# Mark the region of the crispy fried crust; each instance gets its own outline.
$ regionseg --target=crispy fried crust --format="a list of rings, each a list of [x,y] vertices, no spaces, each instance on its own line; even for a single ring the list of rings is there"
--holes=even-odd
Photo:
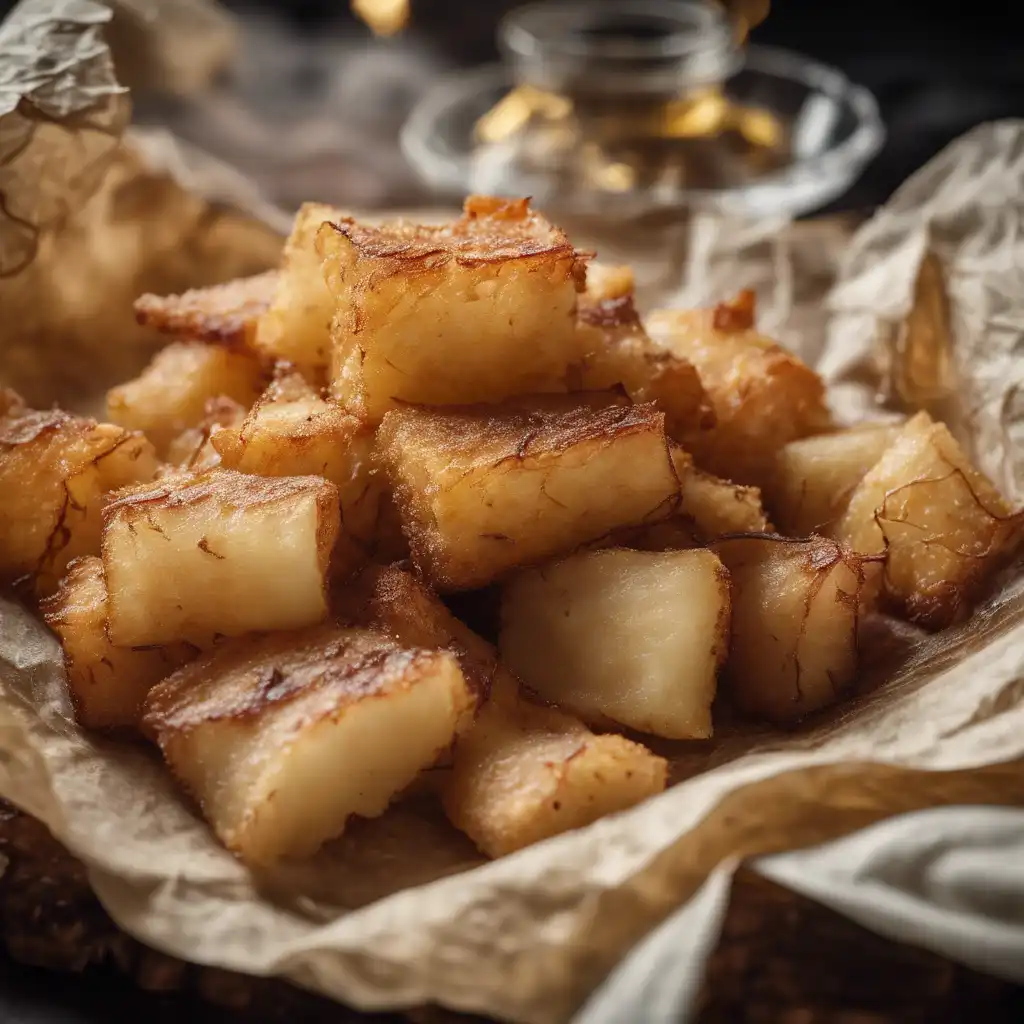
[[[105,729],[131,728],[137,724],[145,697],[150,687],[198,654],[198,649],[189,645],[177,644],[140,649],[114,647],[107,633],[107,594],[101,559],[94,556],[76,558],[69,564],[57,592],[40,604],[44,619],[61,640],[67,682],[77,721],[88,728]]]
[[[921,411],[904,425],[894,441],[858,484],[834,532],[841,541],[860,552],[886,554],[882,596],[894,611],[928,630],[942,629],[966,617],[998,568],[1018,550],[1024,531],[1024,511],[1014,512],[989,479],[972,466],[967,456],[947,428]]]
[[[173,472],[184,470],[194,473],[202,473],[214,468],[221,463],[220,453],[212,443],[212,436],[223,428],[239,428],[247,416],[246,407],[225,396],[218,396],[207,401],[203,418],[200,423],[183,431],[169,445],[167,451],[167,461]]]
[[[179,295],[160,296],[149,294],[141,295],[134,304],[136,319],[139,324],[179,338],[235,347],[251,347],[259,317],[270,307],[278,277],[277,271],[270,271],[260,275],[238,279],[216,286],[191,290]]]
[[[158,467],[153,446],[140,434],[55,409],[42,411],[28,409],[13,392],[8,392],[3,403],[7,413],[0,416],[0,579],[12,580],[24,574],[32,574],[37,594],[52,592],[70,559],[99,551],[99,512],[107,491],[127,484],[152,479]]]
[[[348,239],[360,259],[378,262],[376,270],[380,277],[409,272],[411,264],[423,264],[426,269],[436,269],[450,262],[465,267],[539,257],[577,259],[576,251],[565,234],[531,210],[527,199],[507,201],[486,197],[470,197],[465,204],[463,216],[447,225],[425,226],[400,221],[381,226],[364,225],[351,218],[345,218],[320,230],[334,230]]]
[[[742,484],[762,485],[772,477],[775,454],[788,441],[826,430],[830,424],[823,381],[809,367],[753,327],[753,309],[747,296],[712,309],[654,311],[645,321],[653,340],[678,357],[689,360],[696,368],[714,408],[715,424],[710,430],[697,431],[679,438],[701,466],[717,475]]]
[[[792,722],[839,701],[854,681],[858,664],[858,630],[862,610],[870,603],[881,568],[880,560],[851,552],[834,541],[819,537],[802,540],[767,534],[723,538],[713,546],[732,578],[731,644],[724,674],[725,690],[744,714],[778,723]]]
[[[345,636],[331,623],[295,633],[275,633],[225,644],[167,678],[149,693],[143,726],[151,736],[185,731],[208,722],[250,720],[317,690],[329,690],[333,696],[330,708],[324,708],[324,714],[334,714],[364,699],[386,693],[395,685],[408,686],[430,659],[430,651],[402,649],[382,635]]]
[[[316,240],[325,276],[336,307],[332,324],[331,391],[344,406],[375,423],[402,402],[449,406],[470,402],[497,402],[516,394],[564,391],[567,368],[579,357],[575,323],[576,296],[582,285],[586,264],[562,232],[531,211],[525,201],[470,199],[463,217],[444,226],[422,226],[402,222],[370,227],[347,217],[321,226]]]
[[[291,233],[285,245],[280,269],[269,307],[259,319],[252,342],[256,350],[269,359],[291,361],[313,380],[325,371],[331,357],[330,323],[333,314],[334,302],[324,280],[315,243],[318,231],[325,222],[344,217],[343,211],[323,204],[305,202],[297,213]]]
[[[341,501],[342,533],[334,553],[333,574],[346,575],[363,564],[385,540],[386,525],[382,523],[382,505],[387,495],[386,476],[377,470],[374,459],[374,428],[328,400],[323,400],[301,375],[284,366],[242,422],[214,431],[209,440],[225,468],[270,477],[320,475],[337,485]]]
[[[664,790],[667,776],[667,763],[640,744],[616,735],[595,735],[578,720],[554,708],[541,707],[518,698],[510,685],[481,711],[475,727],[457,744],[453,769],[447,773],[442,786],[442,802],[449,819],[489,857],[501,857],[558,834],[587,825],[611,813],[624,810]]]
[[[441,589],[464,589],[484,585],[515,567],[567,552],[620,526],[663,519],[670,515],[678,497],[678,483],[667,448],[662,414],[651,405],[578,406],[567,396],[528,407],[524,403],[439,410],[409,408],[388,414],[378,433],[379,450],[390,479],[415,564]]]
[[[711,428],[715,422],[714,409],[692,362],[657,347],[644,328],[627,285],[632,283],[611,275],[599,282],[600,292],[587,291],[580,299],[578,310],[578,332],[583,358],[570,370],[568,381],[571,390],[595,390],[621,385],[635,402],[654,401],[666,415],[666,428],[672,437],[681,438]]]
[[[680,500],[679,515],[691,524],[695,535],[704,544],[726,534],[770,532],[773,528],[764,510],[759,488],[734,484],[698,469],[689,454],[679,446],[673,446],[672,455],[675,468],[680,481]]]
[[[446,649],[456,654],[468,685],[483,701],[488,697],[497,666],[497,651],[451,613],[445,605],[430,589],[408,572],[396,566],[369,566],[340,597],[339,613],[348,621],[384,630],[405,646]]]
[[[457,726],[474,701],[451,652],[402,647],[383,632],[327,625],[303,631],[246,638],[227,643],[156,687],[148,698],[143,725],[157,740],[172,771],[197,800],[223,842],[246,861],[260,863],[311,854],[326,840],[341,833],[350,816],[375,817],[452,743]]]
[[[128,428],[144,431],[162,454],[183,431],[198,424],[205,418],[207,402],[218,397],[229,397],[248,408],[262,392],[266,375],[260,362],[247,353],[193,341],[179,341],[168,345],[157,352],[145,369],[135,378],[110,389],[107,395],[107,414],[112,421]]]

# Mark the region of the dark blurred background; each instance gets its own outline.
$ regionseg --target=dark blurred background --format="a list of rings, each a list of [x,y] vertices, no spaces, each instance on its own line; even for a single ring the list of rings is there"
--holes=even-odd
[[[394,38],[378,39],[351,13],[347,0],[225,0],[241,24],[241,48],[220,86],[197,101],[148,96],[135,103],[137,120],[169,125],[176,133],[238,166],[283,207],[313,198],[364,208],[429,205],[432,199],[400,155],[396,136],[410,108],[442,71],[496,60],[495,27],[515,0],[412,0],[412,23]],[[886,146],[861,178],[833,207],[864,209],[879,204],[915,169],[968,128],[987,120],[1024,115],[1024,63],[1013,3],[979,0],[969,3],[911,0],[774,0],[767,20],[753,31],[753,42],[794,49],[836,67],[876,93],[889,132]],[[173,4],[176,0],[119,0],[134,10]],[[0,13],[13,4],[0,0]]]
[[[1012,4],[977,0],[968,4],[935,0],[774,0],[766,21],[753,31],[753,41],[797,50],[836,67],[876,93],[888,130],[887,145],[856,186],[835,205],[841,208],[873,206],[883,201],[909,174],[961,133],[983,121],[1024,115],[1024,44]],[[279,17],[296,32],[322,37],[326,30],[362,39],[380,53],[380,73],[385,75],[395,56],[422,47],[422,59],[429,64],[470,66],[495,59],[494,29],[503,12],[517,4],[508,0],[414,0],[412,23],[400,37],[376,41],[339,0],[298,0],[288,3],[265,0],[232,0],[226,5],[243,16]],[[403,84],[413,85],[417,64],[398,62],[392,86],[400,103]],[[366,92],[374,87],[377,77],[364,71]],[[408,184],[397,180],[399,194]]]

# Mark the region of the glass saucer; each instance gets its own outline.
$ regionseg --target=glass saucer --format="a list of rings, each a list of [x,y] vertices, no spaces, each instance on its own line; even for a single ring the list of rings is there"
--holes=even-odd
[[[661,210],[699,209],[746,217],[797,216],[811,212],[845,193],[880,149],[886,136],[875,98],[868,90],[849,81],[841,72],[802,55],[775,48],[750,45],[740,68],[720,86],[723,95],[732,104],[768,113],[780,123],[789,143],[783,163],[740,183],[725,180],[697,186],[662,182],[646,187],[611,191],[566,184],[564,177],[532,167],[513,142],[477,144],[475,126],[516,84],[508,66],[495,65],[451,75],[439,81],[414,108],[400,136],[406,157],[425,182],[444,196],[459,197],[472,193],[533,197],[537,205],[573,214],[629,219]],[[729,165],[728,140],[712,136],[701,140],[704,162],[711,167]]]

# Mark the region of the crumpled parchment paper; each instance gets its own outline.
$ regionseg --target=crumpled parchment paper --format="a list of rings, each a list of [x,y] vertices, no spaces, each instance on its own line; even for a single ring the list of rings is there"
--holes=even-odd
[[[815,847],[757,858],[743,866],[834,911],[885,938],[923,948],[1009,982],[1024,983],[1024,808],[955,806],[934,808],[891,818],[846,837]],[[572,1024],[617,1024],[624,1021],[643,1021],[647,1024],[685,1024],[701,1018],[705,1003],[723,995],[710,989],[705,975],[726,919],[733,873],[728,865],[720,865],[692,899],[644,938],[591,996]]]
[[[140,370],[157,341],[135,324],[131,301],[142,291],[177,291],[200,282],[212,283],[267,269],[277,261],[284,222],[224,167],[211,174],[212,161],[167,143],[157,131],[124,133],[130,116],[130,99],[118,81],[104,34],[115,12],[90,0],[23,0],[0,27],[0,384],[15,387],[32,403],[58,402],[78,408],[89,395]],[[153,32],[161,28],[177,0],[138,0],[139,10],[153,10]]]
[[[361,1008],[411,1007],[429,1002],[531,1024],[565,1021],[631,945],[698,890],[715,868],[734,858],[816,844],[901,812],[940,804],[1024,802],[1024,720],[1024,577],[1016,566],[970,622],[938,637],[894,634],[885,645],[874,645],[861,696],[791,733],[727,727],[710,743],[665,745],[676,784],[668,793],[627,813],[488,865],[431,805],[403,804],[376,821],[359,823],[310,862],[255,876],[219,847],[147,748],[86,735],[73,724],[56,641],[27,611],[0,598],[0,794],[45,822],[86,865],[98,896],[119,924],[145,943],[185,959],[255,974],[278,974]],[[745,284],[758,287],[767,323],[827,371],[845,414],[875,413],[876,392],[891,406],[913,404],[923,345],[944,354],[956,387],[928,392],[964,411],[961,425],[992,469],[988,438],[1018,437],[1020,421],[1010,354],[1024,324],[1024,290],[1008,286],[1024,256],[1018,196],[1024,183],[1024,124],[1000,124],[971,133],[916,178],[851,241],[843,224],[749,226],[700,221],[671,237],[673,274],[642,273],[647,303],[714,298]],[[138,145],[114,145],[126,115],[98,34],[97,5],[80,0],[34,0],[22,6],[20,63],[2,77],[0,141],[21,130],[26,148],[3,142],[0,180],[14,241],[0,243],[6,275],[0,279],[0,377],[25,389],[33,401],[76,400],[138,364],[148,344],[130,322],[130,301],[142,288],[173,289],[260,270],[273,261],[279,234],[240,209],[185,190],[166,170],[155,171]],[[998,455],[1000,481],[1020,480],[1022,452],[1005,445]],[[37,39],[46,37],[64,85],[51,81]],[[42,115],[36,96],[60,95],[68,113]],[[927,253],[941,298],[918,286]],[[41,150],[40,125],[55,133]]]

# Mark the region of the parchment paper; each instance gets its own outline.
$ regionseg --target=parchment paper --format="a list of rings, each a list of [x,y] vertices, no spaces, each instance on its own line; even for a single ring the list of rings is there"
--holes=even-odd
[[[364,1009],[433,1003],[532,1024],[564,1021],[632,943],[694,893],[717,866],[739,856],[815,844],[903,811],[943,804],[1024,802],[1024,732],[1024,576],[1017,565],[971,622],[937,638],[895,633],[873,648],[862,696],[794,733],[724,728],[712,743],[669,746],[675,784],[662,798],[490,865],[428,805],[405,805],[355,828],[309,863],[255,877],[218,846],[147,749],[86,736],[72,723],[56,642],[28,612],[0,598],[0,794],[41,819],[86,864],[99,897],[120,926],[150,945],[188,960],[259,974],[278,974]],[[679,276],[645,297],[683,301],[750,283],[757,285],[771,322],[828,372],[846,414],[876,412],[872,389],[888,380],[915,381],[914,346],[894,341],[903,331],[945,346],[966,414],[962,424],[992,466],[988,437],[1016,437],[1020,424],[1011,357],[1024,319],[1024,289],[1008,287],[1014,267],[1022,264],[1019,196],[1024,174],[1024,125],[1006,123],[974,132],[914,179],[847,247],[842,225],[766,229],[702,221],[676,240]],[[22,123],[29,141],[43,119],[32,96],[63,95],[52,147],[26,163],[26,147],[3,148],[3,196],[26,229],[2,247],[8,276],[0,282],[0,372],[27,388],[33,400],[77,398],[106,374],[122,374],[146,346],[127,324],[133,289],[178,287],[263,269],[277,241],[275,232],[153,173],[137,150],[113,146],[126,114],[97,35],[95,4],[37,1],[21,9],[50,9],[50,26],[61,23],[64,87],[58,89],[30,48],[8,84],[0,140]],[[916,283],[926,247],[908,240],[922,236],[950,241],[936,249],[947,331]],[[1022,451],[1003,445],[1000,480],[1020,480]],[[841,278],[825,304],[831,267],[841,262]],[[102,189],[86,199],[105,162],[109,170]],[[63,155],[62,180],[49,176],[55,153]],[[939,398],[957,407],[948,388]]]

